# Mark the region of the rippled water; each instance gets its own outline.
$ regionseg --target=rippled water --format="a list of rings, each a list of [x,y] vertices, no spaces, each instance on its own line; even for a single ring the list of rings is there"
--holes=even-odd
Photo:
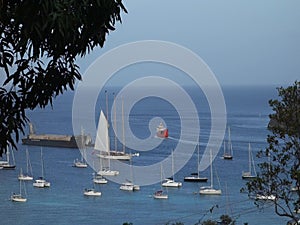
[[[46,175],[52,186],[48,189],[35,189],[30,181],[26,183],[28,202],[21,204],[8,201],[11,192],[18,192],[19,186],[17,178],[20,168],[25,168],[25,149],[29,148],[30,158],[32,163],[34,176],[39,177],[41,172],[40,159],[40,147],[27,146],[19,145],[19,149],[15,154],[17,169],[13,171],[0,170],[0,207],[1,217],[0,224],[62,224],[122,224],[127,221],[135,224],[165,224],[169,222],[181,221],[187,224],[194,224],[200,220],[215,219],[226,213],[237,219],[237,224],[285,224],[285,219],[275,216],[271,205],[260,211],[246,195],[239,192],[245,183],[241,178],[242,171],[247,169],[248,161],[248,142],[251,142],[253,151],[256,152],[265,146],[266,128],[270,111],[267,101],[275,96],[276,92],[274,88],[266,87],[254,88],[230,88],[224,89],[228,115],[227,114],[228,124],[231,128],[231,137],[234,150],[234,159],[230,161],[221,160],[222,150],[214,161],[214,166],[217,170],[223,192],[222,196],[199,196],[199,187],[206,184],[188,183],[182,181],[183,177],[195,171],[197,158],[196,153],[191,159],[174,177],[183,182],[183,186],[177,189],[168,189],[169,199],[164,201],[156,200],[151,197],[152,193],[161,187],[159,183],[147,186],[142,186],[139,192],[130,193],[119,190],[119,184],[111,182],[105,185],[96,186],[102,193],[101,197],[96,198],[83,196],[84,188],[93,186],[92,181],[92,168],[80,169],[72,167],[73,160],[80,157],[79,150],[43,147]],[[173,139],[163,141],[157,148],[158,150],[140,153],[140,157],[134,158],[133,164],[138,165],[152,164],[159,161],[170,154],[171,149],[175,146],[180,132],[179,119],[172,107],[158,99],[149,100],[139,103],[131,112],[130,121],[133,132],[140,138],[144,138],[149,135],[148,124],[150,119],[155,116],[160,116],[164,118]],[[49,108],[30,112],[30,118],[35,125],[38,133],[49,133],[72,134],[71,114],[72,94],[67,94],[55,101],[53,111]],[[201,126],[201,147],[205,146],[209,135],[210,123],[208,107],[199,100],[198,108]],[[209,168],[201,174],[209,178]],[[198,93],[191,89],[190,93],[197,97]]]

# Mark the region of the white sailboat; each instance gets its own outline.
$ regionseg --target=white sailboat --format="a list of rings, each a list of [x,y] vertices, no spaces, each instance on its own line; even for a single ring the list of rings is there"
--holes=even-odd
[[[199,172],[199,165],[200,161],[199,154],[199,143],[197,146],[197,173],[195,174],[191,174],[191,176],[188,176],[184,177],[184,181],[187,182],[207,182],[208,178],[206,177],[200,177]]]
[[[22,168],[21,169],[20,173],[18,177],[19,180],[25,181],[29,181],[33,180],[33,176],[31,163],[30,161],[28,149],[26,149],[26,173],[23,173]]]
[[[85,188],[83,193],[85,197],[86,196],[91,196],[98,197],[102,195],[102,194],[101,192],[96,190],[95,187],[95,177],[93,180],[93,188]]]
[[[255,199],[258,200],[270,201],[274,201],[276,200],[276,196],[275,195],[271,193],[270,187],[270,183],[269,185],[269,188],[267,192],[268,193],[262,193],[264,192],[258,193],[257,192]],[[268,156],[269,166],[268,170],[270,171],[271,162],[270,159],[270,153]],[[269,179],[270,181],[270,176]]]
[[[99,175],[95,175],[93,179],[93,182],[96,184],[107,184],[108,182],[103,176]]]
[[[44,167],[43,152],[41,147],[41,162],[42,172],[42,176],[35,180],[35,182],[33,184],[34,187],[41,188],[50,187],[50,182],[46,181],[44,175]]]
[[[157,191],[153,194],[153,198],[156,199],[168,199],[168,194],[164,193],[164,192],[163,190],[159,190]],[[162,163],[161,166],[160,170],[161,174],[161,183],[163,178],[162,172],[163,173]]]
[[[138,154],[134,154],[134,155],[126,153],[125,150],[124,133],[124,112],[123,99],[122,102],[122,116],[123,142],[123,149],[122,151],[118,151],[117,148],[117,138],[115,134],[114,141],[115,149],[113,150],[109,149],[109,152],[106,154],[100,154],[99,157],[106,159],[118,160],[122,160],[126,161],[131,160],[132,156],[138,156]],[[114,106],[114,117],[115,129],[117,129],[116,120],[116,103]]]
[[[120,190],[129,191],[138,191],[140,190],[140,186],[133,183],[133,173],[132,162],[130,159],[130,166],[131,180],[126,180],[126,182],[122,183],[120,187]]]
[[[170,178],[165,179],[162,183],[162,186],[165,187],[181,187],[182,185],[182,183],[180,182],[175,181],[174,178],[174,157],[173,150],[171,154],[172,164],[172,176],[171,180]]]
[[[100,159],[100,169],[97,174],[103,176],[115,176],[119,174],[119,171],[115,171],[110,169],[110,158],[105,159],[100,156],[105,155],[109,155],[110,153],[110,144],[108,130],[108,123],[106,118],[102,110],[101,109],[100,115],[97,132],[96,143],[95,141],[95,146],[94,148],[100,152],[98,155]],[[107,165],[103,164],[107,163]]]
[[[12,200],[10,201],[17,202],[25,202],[27,201],[26,194],[25,186],[23,186],[24,188],[24,196],[22,193],[22,182],[24,182],[20,180],[19,183],[20,191],[19,189],[19,194],[14,193],[12,194],[10,199]]]
[[[99,191],[97,191],[93,188],[86,188],[84,191],[84,195],[87,196],[92,196],[97,197],[101,196],[102,193]]]
[[[1,165],[0,166],[3,168],[1,169],[10,170],[14,170],[16,166],[15,161],[13,150],[10,153],[10,149],[7,147],[6,157],[6,161],[2,161]],[[11,161],[10,156],[11,158],[12,156],[12,164]]]
[[[83,154],[81,154],[81,158],[80,160],[78,159],[74,160],[73,165],[74,167],[79,168],[87,168],[88,166],[88,165],[85,160],[84,158],[86,157],[86,152],[85,147],[86,147],[84,144]],[[83,136],[84,138],[84,133],[82,129],[81,134],[82,139],[81,142],[84,143]]]
[[[227,147],[226,149],[226,144],[224,139],[224,150],[223,159],[228,160],[232,160],[233,158],[233,150],[231,140],[230,127],[228,127],[228,140]]]
[[[211,181],[211,185],[208,187],[201,187],[199,193],[202,195],[221,195],[222,192],[221,189],[215,189],[213,186],[213,171],[212,156],[212,152],[210,149],[210,164],[211,162],[210,168],[211,178],[210,176]]]
[[[256,173],[254,161],[251,149],[251,146],[249,142],[248,149],[249,165],[248,163],[249,168],[248,171],[242,172],[242,179],[252,179],[256,177],[257,175]],[[252,167],[253,169],[253,174],[252,171]]]

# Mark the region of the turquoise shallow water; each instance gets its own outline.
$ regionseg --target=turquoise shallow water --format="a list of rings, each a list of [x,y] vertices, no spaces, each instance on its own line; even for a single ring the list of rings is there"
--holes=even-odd
[[[59,224],[63,225],[76,224],[122,224],[126,222],[131,222],[135,225],[140,224],[162,224],[179,221],[189,224],[194,224],[201,220],[214,219],[225,213],[230,214],[237,220],[237,224],[242,224],[246,222],[250,224],[285,224],[287,220],[274,215],[272,206],[268,205],[262,210],[257,209],[246,194],[240,193],[240,189],[245,183],[241,178],[241,172],[247,168],[248,158],[248,142],[251,141],[253,151],[256,152],[265,146],[266,128],[270,111],[267,104],[267,100],[274,97],[275,92],[273,88],[248,88],[241,93],[241,88],[224,90],[228,114],[228,123],[231,128],[231,135],[234,151],[234,159],[230,161],[221,160],[222,150],[214,162],[220,180],[223,196],[201,196],[197,194],[202,184],[183,182],[183,177],[195,170],[196,155],[174,176],[184,184],[181,188],[168,189],[169,199],[165,201],[154,200],[151,196],[153,192],[160,188],[160,183],[147,186],[142,186],[139,192],[130,193],[119,190],[119,185],[110,181],[107,185],[95,186],[103,193],[100,198],[83,197],[83,188],[92,187],[92,168],[80,169],[72,167],[73,160],[80,157],[80,151],[72,149],[43,148],[46,175],[52,186],[48,189],[34,189],[31,182],[26,183],[28,202],[23,204],[13,203],[8,200],[11,193],[19,191],[19,184],[17,178],[20,168],[25,168],[25,149],[28,147],[35,177],[40,176],[40,147],[27,146],[19,145],[19,149],[15,154],[17,169],[13,171],[0,170],[0,209],[1,215],[0,224],[6,225],[33,224]],[[72,133],[71,115],[72,95],[68,94],[54,101],[54,109],[37,110],[29,113],[31,120],[35,123],[37,132],[42,133],[55,133],[68,134]],[[149,118],[157,115],[148,112],[154,107],[164,108],[162,101],[153,101],[144,105],[138,106],[132,111],[132,129],[142,137],[146,137],[148,133],[147,129]],[[169,140],[164,142],[158,147],[159,151],[141,153],[140,157],[134,158],[134,164],[150,164],[159,160],[169,154],[176,141]],[[172,135],[177,139],[179,130],[178,119],[171,109],[167,108],[160,112],[166,120]],[[209,133],[210,121],[207,108],[203,107],[200,111],[202,141],[200,146],[204,146]],[[205,170],[202,175],[209,177],[209,170]],[[208,211],[213,207],[212,214]]]

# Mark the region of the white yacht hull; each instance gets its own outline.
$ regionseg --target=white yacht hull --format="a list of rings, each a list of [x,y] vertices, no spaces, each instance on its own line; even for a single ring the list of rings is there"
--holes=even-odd
[[[220,195],[222,194],[221,190],[217,189],[209,188],[204,188],[206,189],[201,189],[199,192],[199,194],[204,195]]]
[[[181,187],[182,185],[182,183],[181,182],[177,182],[172,180],[167,180],[161,184],[163,185],[161,186],[166,187]]]

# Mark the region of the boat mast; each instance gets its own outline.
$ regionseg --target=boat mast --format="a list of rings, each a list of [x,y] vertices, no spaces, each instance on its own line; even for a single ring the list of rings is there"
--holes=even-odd
[[[116,100],[115,93],[113,93],[114,99],[114,105],[113,103],[114,107],[114,128],[115,126],[114,130],[115,128],[114,134],[115,132],[114,139],[114,143],[115,151],[117,151],[117,135],[116,137],[117,133],[117,129],[116,114]]]
[[[42,179],[44,179],[44,167],[43,158],[42,151],[43,153],[43,149],[41,146],[41,159],[42,173]]]
[[[125,153],[125,145],[126,147],[125,142],[125,132],[124,117],[124,101],[122,96],[122,132],[123,146],[123,153]]]
[[[199,163],[200,165],[199,161],[200,157],[199,159],[199,147],[200,143],[198,143],[197,148],[197,178],[199,178]]]
[[[251,169],[252,171],[251,164],[251,150],[250,141],[248,147],[249,161],[249,171],[251,175]]]
[[[212,159],[212,151],[210,148],[210,160],[211,166],[210,164],[210,169],[211,175],[210,173],[211,179],[211,188],[213,188],[213,174]]]
[[[174,180],[174,158],[172,157],[174,157],[173,153],[173,149],[171,153],[172,159],[172,172],[173,182]]]
[[[232,151],[232,149],[231,136],[230,127],[228,127],[228,132],[229,138],[228,143],[229,153],[232,157],[233,152]]]

